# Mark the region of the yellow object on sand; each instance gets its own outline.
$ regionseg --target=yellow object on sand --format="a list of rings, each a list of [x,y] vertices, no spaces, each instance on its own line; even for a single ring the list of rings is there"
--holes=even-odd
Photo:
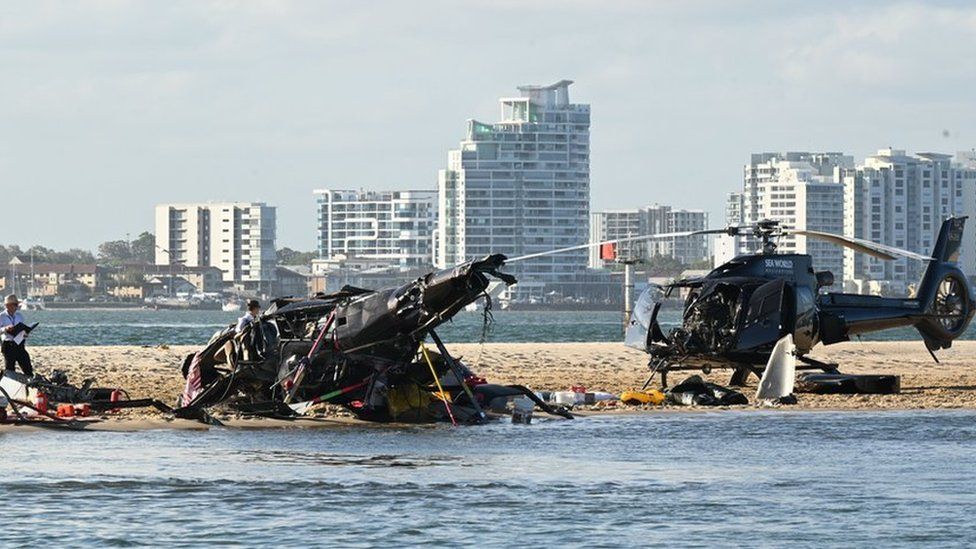
[[[452,396],[447,392],[442,390],[440,391],[435,391],[430,393],[432,397],[436,398],[443,401],[449,402],[453,402]]]
[[[623,392],[620,397],[621,402],[631,405],[641,405],[645,404],[658,405],[664,402],[665,398],[664,393],[656,389],[648,389],[650,390],[640,391],[633,390]]]

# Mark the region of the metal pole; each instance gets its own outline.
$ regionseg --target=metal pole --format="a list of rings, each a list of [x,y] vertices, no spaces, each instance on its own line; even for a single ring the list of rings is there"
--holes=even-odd
[[[629,322],[632,311],[632,305],[634,284],[633,279],[633,262],[629,261],[624,262],[624,307],[623,324],[625,333]]]
[[[159,250],[167,255],[167,260],[169,267],[169,274],[170,278],[167,285],[168,287],[168,294],[172,297],[174,296],[173,287],[173,280],[174,274],[172,254],[171,250],[163,248],[157,244],[156,246]]]

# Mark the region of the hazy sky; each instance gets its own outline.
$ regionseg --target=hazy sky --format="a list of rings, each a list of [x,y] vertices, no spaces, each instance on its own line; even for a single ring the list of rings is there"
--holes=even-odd
[[[531,1],[427,2],[414,0],[390,2],[0,2],[0,184],[3,190],[0,243],[92,248],[100,242],[153,228],[153,204],[166,201],[263,200],[279,207],[279,244],[311,250],[315,242],[314,188],[435,188],[437,170],[462,136],[467,118],[498,119],[497,97],[515,95],[516,85],[572,79],[571,100],[592,104],[592,206],[599,209],[658,202],[713,211],[713,226],[723,223],[724,194],[741,186],[741,168],[750,153],[767,150],[840,150],[860,157],[884,146],[955,153],[976,146],[976,8],[972,3],[782,2]]]

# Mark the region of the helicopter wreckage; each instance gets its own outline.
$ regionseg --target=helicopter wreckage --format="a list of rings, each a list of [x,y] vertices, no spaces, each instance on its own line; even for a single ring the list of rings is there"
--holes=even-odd
[[[493,278],[511,286],[517,279],[499,271],[507,259],[502,255],[493,255],[449,269],[432,272],[399,287],[376,291],[346,286],[334,294],[318,294],[310,298],[280,298],[261,316],[238,333],[233,325],[215,334],[203,349],[185,357],[182,370],[187,383],[174,412],[175,416],[217,422],[206,410],[219,404],[241,414],[280,418],[297,417],[319,404],[340,405],[360,419],[384,422],[419,422],[442,421],[468,424],[486,422],[490,413],[514,397],[524,397],[549,414],[572,418],[568,410],[550,407],[525,386],[489,384],[448,351],[435,329],[474,301],[486,299],[486,323],[490,314],[489,279]]]

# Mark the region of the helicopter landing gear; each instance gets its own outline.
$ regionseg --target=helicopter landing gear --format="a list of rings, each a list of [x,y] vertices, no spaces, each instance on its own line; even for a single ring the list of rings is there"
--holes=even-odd
[[[667,378],[668,364],[666,360],[662,359],[652,359],[649,363],[650,374],[643,386],[641,390],[646,390],[653,380],[656,374],[660,372],[661,378],[661,385],[662,389],[667,389]]]
[[[751,366],[743,364],[738,364],[735,368],[730,380],[729,385],[733,387],[741,387],[745,386],[750,374],[755,373],[761,378],[761,373],[757,373]]]

